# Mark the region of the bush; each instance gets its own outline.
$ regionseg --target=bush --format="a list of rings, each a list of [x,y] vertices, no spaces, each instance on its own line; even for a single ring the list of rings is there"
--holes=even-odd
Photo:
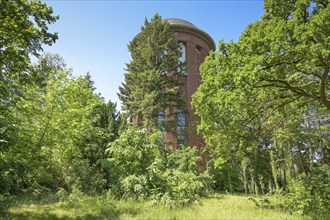
[[[285,195],[284,204],[285,207],[292,212],[297,213],[303,215],[311,215],[319,218],[323,217],[330,216],[330,209],[329,211],[330,203],[330,168],[328,165],[324,165],[318,168],[315,168],[310,176],[302,176],[292,181],[288,188],[289,190],[287,194]]]
[[[176,152],[166,151],[163,146],[162,137],[160,133],[156,133],[151,135],[147,134],[146,130],[139,130],[135,128],[130,128],[111,144],[108,150],[110,157],[107,161],[102,161],[102,167],[109,173],[111,185],[111,190],[116,197],[122,198],[145,199],[150,199],[156,203],[160,203],[170,208],[184,205],[198,201],[201,196],[207,195],[210,191],[211,178],[206,175],[198,175],[197,170],[199,158],[196,154],[196,148],[184,147]]]

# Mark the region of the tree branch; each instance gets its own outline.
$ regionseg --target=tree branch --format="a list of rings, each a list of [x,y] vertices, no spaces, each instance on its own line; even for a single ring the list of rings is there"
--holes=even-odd
[[[295,61],[285,61],[269,65],[270,66],[265,66],[263,69],[263,70],[270,69],[274,67],[286,64],[286,65],[288,64],[293,65],[291,64],[296,64],[303,60],[303,58],[302,58],[300,59],[299,59]]]

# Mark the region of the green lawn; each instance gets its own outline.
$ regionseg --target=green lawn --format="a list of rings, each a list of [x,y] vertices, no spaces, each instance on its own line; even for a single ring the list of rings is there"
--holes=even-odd
[[[89,219],[302,219],[302,217],[289,214],[278,209],[269,209],[257,207],[252,200],[248,200],[249,196],[229,195],[218,195],[212,198],[203,199],[201,203],[178,209],[170,209],[160,206],[154,205],[150,202],[139,202],[131,200],[120,200],[118,201],[104,197],[85,197],[71,201],[46,204],[16,204],[4,209],[0,213],[0,219]]]

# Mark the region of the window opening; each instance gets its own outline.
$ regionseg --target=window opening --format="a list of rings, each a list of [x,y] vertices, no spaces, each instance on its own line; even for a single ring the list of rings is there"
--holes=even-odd
[[[185,65],[186,61],[186,47],[184,43],[179,43],[179,52],[180,52],[177,71],[180,74],[186,74],[186,69]]]
[[[178,145],[186,143],[185,142],[185,132],[186,122],[186,118],[185,111],[183,109],[179,109],[178,112],[178,119],[177,123],[178,121],[177,134],[178,134],[177,137],[177,143]]]

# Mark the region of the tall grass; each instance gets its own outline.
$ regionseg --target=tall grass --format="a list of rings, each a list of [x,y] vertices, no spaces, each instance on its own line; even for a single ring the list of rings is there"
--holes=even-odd
[[[249,200],[247,196],[233,195],[217,195],[211,198],[203,199],[200,203],[185,207],[174,209],[168,209],[162,206],[153,204],[152,202],[131,200],[115,200],[109,195],[93,197],[81,196],[83,197],[74,197],[70,198],[65,201],[48,204],[34,204],[16,205],[0,212],[0,219],[301,219],[301,216],[295,216],[278,209],[269,209],[257,207],[253,201]],[[309,219],[307,216],[305,219]]]

